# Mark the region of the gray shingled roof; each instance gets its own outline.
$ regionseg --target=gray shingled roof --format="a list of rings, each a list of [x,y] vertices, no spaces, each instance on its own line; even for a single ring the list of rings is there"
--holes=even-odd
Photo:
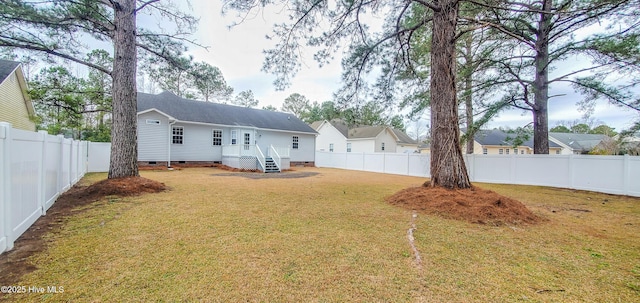
[[[418,144],[418,142],[410,137],[404,132],[400,130],[393,128],[392,129],[393,131],[398,138],[398,143],[411,144]]]
[[[11,61],[7,60],[0,60],[0,82],[4,81],[20,64],[20,62]]]
[[[500,130],[495,129],[493,130],[481,130],[477,131],[474,137],[475,141],[482,145],[497,146],[513,146],[513,138],[515,138],[516,134],[509,134],[505,132]],[[533,148],[533,137],[528,140],[524,141],[521,145]],[[560,148],[558,147],[562,147],[554,142],[549,141],[549,147]]]
[[[583,152],[589,152],[604,140],[608,136],[600,134],[586,134],[564,133],[550,132],[548,136],[552,137],[566,145],[575,150]]]
[[[137,111],[140,112],[154,108],[181,121],[197,122],[223,125],[253,127],[264,129],[282,130],[296,132],[310,133],[317,134],[315,130],[292,114],[229,105],[192,100],[181,98],[170,92],[166,91],[157,95],[143,93],[137,92]]]

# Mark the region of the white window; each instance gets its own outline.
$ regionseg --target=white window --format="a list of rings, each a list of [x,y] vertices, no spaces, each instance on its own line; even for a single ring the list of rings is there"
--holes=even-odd
[[[560,154],[560,150],[556,150],[555,153],[556,154],[560,155],[558,154]]]
[[[514,149],[514,154],[517,155],[518,153],[518,149]]]
[[[520,154],[524,154],[525,152],[526,151],[522,150],[521,149]]]
[[[488,149],[487,148],[483,148],[482,150],[484,155],[485,153],[485,155],[488,154]]]
[[[352,143],[347,143],[347,152],[351,152],[352,150]]]
[[[251,136],[250,133],[244,133],[244,148],[245,150],[249,150],[250,149],[251,139],[250,140]]]
[[[294,149],[298,149],[299,147],[299,137],[297,136],[293,136],[292,139],[292,148]]]
[[[332,143],[330,144],[329,145],[329,151],[332,152],[334,151],[334,144]]]
[[[146,124],[155,125],[160,125],[161,123],[161,121],[160,120],[150,119],[146,119]]]
[[[383,141],[381,144],[381,150],[384,151],[385,149],[385,144]]]
[[[507,155],[511,152],[510,151],[509,149],[506,149],[506,153]]]
[[[221,146],[222,144],[222,130],[220,130],[214,129],[212,132],[212,142],[213,146]]]
[[[231,133],[230,140],[231,140],[230,144],[232,145],[236,145],[237,143],[237,132],[236,130],[232,130]]]
[[[172,131],[172,143],[175,144],[183,144],[184,130],[182,126],[173,126]]]
[[[499,149],[499,154],[503,154],[504,152],[504,150],[503,149]]]

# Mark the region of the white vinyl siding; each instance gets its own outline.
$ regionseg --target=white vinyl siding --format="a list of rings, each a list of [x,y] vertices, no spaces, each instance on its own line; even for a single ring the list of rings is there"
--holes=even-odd
[[[155,112],[149,112],[138,116],[138,161],[167,161],[168,155],[169,135],[168,120],[166,117]],[[160,124],[147,124],[146,120],[156,120],[160,121]]]
[[[180,126],[184,128],[183,140],[183,144],[171,144],[171,161],[222,161],[222,146],[214,146],[212,143],[212,130],[211,126],[182,123],[177,123],[176,126]],[[223,133],[222,142],[228,142],[229,138],[224,136],[225,133],[230,133],[223,129]]]

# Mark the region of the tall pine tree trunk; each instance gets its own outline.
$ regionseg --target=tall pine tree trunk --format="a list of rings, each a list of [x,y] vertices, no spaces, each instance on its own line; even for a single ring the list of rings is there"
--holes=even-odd
[[[473,32],[469,32],[465,40],[464,49],[465,68],[463,74],[464,79],[463,96],[465,104],[465,117],[467,130],[466,151],[467,154],[474,154],[474,139],[475,129],[473,129],[473,75],[474,71],[473,64],[474,66],[473,57]]]
[[[538,23],[538,29],[535,46],[536,48],[535,64],[536,72],[534,82],[534,105],[533,109],[534,127],[534,154],[549,154],[548,125],[548,75],[549,53],[548,45],[551,26],[552,13],[540,13],[540,20]],[[552,0],[543,0],[543,10],[547,12],[551,10]]]
[[[435,2],[440,10],[434,11],[431,56],[431,118],[432,132],[431,155],[431,186],[439,186],[449,188],[467,188],[471,186],[461,151],[458,121],[458,104],[456,94],[455,59],[455,40],[456,28],[459,5],[457,0],[439,0]]]
[[[137,94],[135,77],[136,71],[136,0],[113,1],[115,30],[113,40],[114,44],[113,83],[113,100],[112,109],[113,121],[111,129],[112,137],[110,164],[108,179],[119,178],[139,175],[137,161],[137,121],[136,117],[137,107]]]

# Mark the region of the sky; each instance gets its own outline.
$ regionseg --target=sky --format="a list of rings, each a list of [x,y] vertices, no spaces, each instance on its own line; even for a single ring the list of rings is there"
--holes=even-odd
[[[274,76],[261,70],[264,58],[263,50],[271,47],[275,42],[266,39],[266,35],[271,33],[273,24],[287,19],[285,13],[273,8],[252,15],[241,23],[233,27],[228,27],[239,20],[235,12],[230,12],[225,15],[221,15],[222,1],[216,0],[191,0],[191,14],[201,19],[197,30],[193,37],[197,42],[208,47],[207,49],[191,46],[188,54],[193,55],[196,62],[203,61],[220,68],[228,84],[233,87],[235,93],[250,89],[260,102],[258,108],[269,105],[280,109],[285,98],[294,93],[300,93],[312,101],[322,102],[332,99],[332,94],[340,87],[342,70],[338,53],[333,62],[320,68],[312,57],[313,53],[311,49],[304,51],[301,70],[293,80],[291,86],[283,91],[277,91],[273,85]],[[561,122],[572,122],[581,118],[583,114],[578,111],[576,103],[581,97],[567,87],[551,86],[550,95],[562,95],[549,101],[549,124],[551,128]],[[630,127],[633,121],[640,118],[636,111],[628,110],[600,101],[596,106],[593,118],[614,127],[617,131]],[[519,110],[504,111],[495,119],[489,123],[488,128],[504,126],[513,128],[526,125],[532,121],[531,113]],[[428,116],[425,116],[425,123],[428,123]],[[576,63],[568,61],[569,66]]]

